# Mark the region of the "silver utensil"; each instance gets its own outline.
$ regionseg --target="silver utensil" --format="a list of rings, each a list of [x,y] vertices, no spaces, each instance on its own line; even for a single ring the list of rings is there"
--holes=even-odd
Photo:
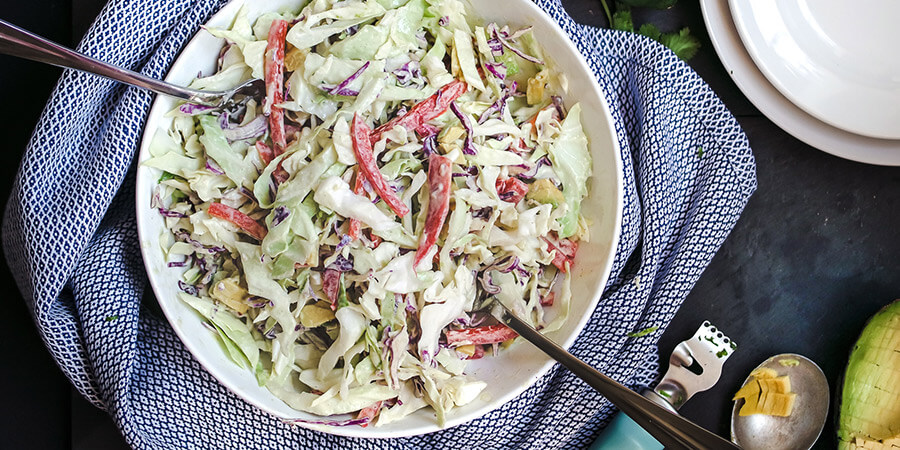
[[[250,80],[232,89],[225,91],[201,91],[171,84],[110,64],[103,62],[57,44],[42,37],[0,20],[0,53],[66,68],[74,69],[98,75],[160,94],[176,97],[195,104],[213,107],[224,107],[235,95],[260,96],[265,88],[263,80]]]
[[[779,376],[788,375],[791,382],[791,389],[796,395],[792,413],[787,417],[779,417],[759,414],[739,417],[739,410],[744,401],[740,400],[736,402],[732,412],[731,427],[732,440],[745,450],[762,449],[774,450],[783,449],[810,449],[820,436],[827,418],[830,394],[827,379],[817,364],[802,355],[786,353],[774,356],[761,363],[757,368],[769,368],[775,370]],[[743,384],[749,382],[749,378]]]
[[[709,389],[719,380],[724,363],[737,348],[736,344],[708,321],[704,321],[693,336],[677,345],[669,359],[669,368],[654,390],[648,389],[643,392],[643,396],[673,411],[678,409],[695,394]],[[602,450],[628,448],[648,450],[663,450],[663,446],[637,424],[627,414],[618,414],[591,446],[589,450]]]
[[[737,344],[725,335],[708,321],[704,321],[693,336],[677,345],[669,360],[669,368],[664,376],[652,392],[663,398],[677,410],[695,394],[709,389],[718,381],[721,375],[723,364],[737,348]]]
[[[736,445],[674,413],[671,409],[656,403],[614,381],[574,356],[541,334],[529,325],[516,317],[499,302],[494,302],[501,306],[493,309],[493,314],[522,337],[556,360],[599,392],[667,448],[738,449]]]

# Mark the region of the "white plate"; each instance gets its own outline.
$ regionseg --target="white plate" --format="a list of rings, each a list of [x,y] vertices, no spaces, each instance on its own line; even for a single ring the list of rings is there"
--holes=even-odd
[[[896,48],[896,22],[900,15],[900,3],[895,0],[869,0],[863,3],[843,0],[729,0],[730,10],[740,36],[751,56],[766,77],[786,97],[810,114],[833,126],[865,136],[887,139],[900,139],[900,53]]]
[[[816,148],[842,158],[869,164],[896,166],[900,165],[900,141],[871,138],[852,133],[827,124],[805,112],[782,95],[765,77],[757,67],[744,47],[730,13],[727,0],[700,0],[701,7],[708,32],[719,57],[727,71],[738,87],[759,110],[774,123],[798,139]]]
[[[623,204],[622,162],[611,116],[603,94],[586,62],[554,21],[529,0],[497,0],[489,2],[474,2],[473,9],[482,17],[515,26],[532,25],[555,66],[567,68],[568,90],[562,97],[570,104],[581,101],[584,111],[583,118],[593,158],[593,175],[590,193],[582,212],[592,224],[590,242],[582,244],[573,269],[571,314],[565,327],[547,336],[567,348],[573,343],[593,312],[608,278],[619,236]],[[239,367],[230,360],[213,334],[202,325],[203,320],[190,308],[177,299],[179,271],[166,266],[159,242],[164,226],[161,216],[149,206],[152,190],[159,176],[159,171],[141,165],[138,169],[136,192],[137,221],[142,254],[151,285],[163,311],[176,333],[203,367],[226,387],[246,401],[275,416],[286,419],[322,420],[321,417],[293,410],[257,383],[252,373]],[[520,342],[510,347],[499,356],[473,361],[468,371],[474,378],[486,381],[488,386],[480,398],[447,414],[447,426],[451,427],[477,418],[502,405],[524,391],[553,366],[553,361],[528,343]],[[211,73],[223,41],[201,31],[185,48],[170,70],[166,80],[186,85],[198,72]],[[439,431],[433,411],[426,408],[398,422],[379,427],[333,427],[324,425],[300,424],[305,427],[335,434],[360,437],[400,437]],[[230,25],[242,3],[246,3],[249,18],[255,18],[267,11],[278,10],[286,6],[298,7],[302,0],[237,0],[228,4],[210,20],[209,25],[220,27]],[[158,96],[149,114],[138,161],[145,161],[149,156],[148,147],[154,133],[172,122],[164,115],[177,104],[170,97]],[[551,309],[548,314],[551,319],[556,313]]]

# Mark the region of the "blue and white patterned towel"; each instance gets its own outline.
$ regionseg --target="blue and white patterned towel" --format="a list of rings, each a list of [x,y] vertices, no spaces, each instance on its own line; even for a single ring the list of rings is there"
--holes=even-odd
[[[153,95],[87,74],[67,70],[52,95],[25,154],[5,216],[2,233],[6,256],[46,345],[68,378],[87,399],[109,412],[132,447],[144,449],[198,448],[261,449],[304,448],[576,448],[590,443],[613,412],[610,403],[558,365],[519,397],[480,419],[441,432],[417,437],[386,440],[347,439],[287,425],[239,399],[214,380],[188,353],[167,323],[140,305],[147,283],[139,251],[134,212],[134,159]],[[754,161],[746,138],[735,119],[700,77],[663,47],[640,36],[577,25],[556,0],[536,0],[566,31],[588,60],[607,95],[620,138],[625,174],[625,218],[613,273],[602,301],[571,351],[629,387],[650,384],[656,375],[657,361],[655,343],[734,224],[756,186]],[[181,47],[224,2],[219,0],[110,0],[78,49],[89,55],[162,78]],[[626,338],[626,332],[656,325],[660,330],[644,338]]]

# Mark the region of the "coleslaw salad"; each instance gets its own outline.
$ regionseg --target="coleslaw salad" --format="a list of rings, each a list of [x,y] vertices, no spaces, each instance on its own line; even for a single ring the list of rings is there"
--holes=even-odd
[[[266,99],[246,99],[221,112],[184,105],[172,112],[172,127],[156,135],[146,165],[163,171],[152,203],[166,219],[166,239],[161,239],[170,266],[184,270],[181,299],[207,318],[235,362],[253,370],[259,382],[295,409],[321,415],[356,414],[342,425],[388,424],[426,406],[434,409],[440,423],[448,410],[475,400],[485,383],[465,376],[465,361],[491,353],[516,336],[489,317],[491,303],[499,300],[540,329],[558,329],[565,317],[544,324],[544,307],[566,308],[570,298],[568,271],[579,242],[588,239],[587,226],[578,209],[586,193],[591,164],[577,103],[568,112],[553,95],[566,80],[545,63],[530,29],[510,30],[494,24],[475,26],[458,0],[402,3],[322,0],[293,13],[270,13],[251,23],[240,13],[230,29],[208,29],[226,40],[217,73],[196,79],[194,87],[223,89],[255,76],[267,79]]]

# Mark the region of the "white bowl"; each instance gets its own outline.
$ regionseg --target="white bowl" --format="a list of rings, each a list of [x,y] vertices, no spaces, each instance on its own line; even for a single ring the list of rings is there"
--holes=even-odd
[[[551,64],[566,71],[569,90],[561,95],[568,106],[580,101],[583,107],[583,119],[593,159],[593,176],[590,182],[590,193],[583,206],[583,213],[592,225],[590,242],[581,244],[573,269],[571,313],[565,327],[547,336],[567,348],[573,343],[595,308],[608,278],[618,241],[623,204],[622,167],[618,143],[610,114],[602,92],[587,64],[574,45],[552,19],[529,0],[494,0],[474,2],[471,9],[483,19],[513,26],[532,25]],[[165,227],[162,218],[150,205],[151,194],[160,171],[140,165],[137,172],[136,201],[138,230],[144,262],[156,298],[174,330],[197,360],[218,380],[235,394],[264,411],[283,419],[323,420],[321,417],[294,410],[258,384],[252,373],[239,367],[231,361],[212,332],[203,326],[201,317],[177,298],[180,270],[167,267],[158,241]],[[452,427],[477,418],[499,407],[525,390],[552,367],[554,361],[526,342],[517,342],[497,357],[489,357],[471,362],[468,373],[488,384],[482,396],[468,405],[453,410],[447,416],[446,427]],[[222,42],[202,30],[189,42],[171,68],[165,80],[185,86],[200,72],[211,75]],[[399,437],[423,434],[440,430],[432,410],[427,407],[400,421],[380,427],[338,427],[310,424],[300,426],[340,435],[360,437]],[[210,26],[225,27],[231,23],[242,4],[246,5],[251,20],[265,12],[299,6],[297,0],[235,0],[226,5],[209,22]],[[149,144],[158,129],[168,127],[172,119],[164,115],[176,106],[176,100],[159,95],[149,113],[138,160],[142,162],[149,158]]]

